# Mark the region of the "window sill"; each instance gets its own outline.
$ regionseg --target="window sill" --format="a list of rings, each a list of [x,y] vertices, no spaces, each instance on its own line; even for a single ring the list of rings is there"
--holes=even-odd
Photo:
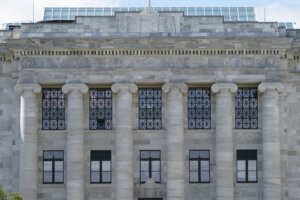
[[[136,134],[151,134],[149,133],[154,134],[166,134],[167,132],[167,130],[163,129],[156,130],[154,129],[155,130],[149,129],[147,130],[133,130],[133,133]]]
[[[38,130],[38,133],[41,134],[66,134],[67,132],[67,130]]]
[[[113,130],[84,130],[84,133],[87,134],[114,134],[115,132],[115,130],[111,129]]]
[[[262,129],[233,129],[233,133],[235,134],[240,133],[262,133]]]
[[[215,133],[216,130],[214,129],[186,129],[183,131],[187,134],[195,134],[199,133],[202,134],[204,133],[211,134]]]

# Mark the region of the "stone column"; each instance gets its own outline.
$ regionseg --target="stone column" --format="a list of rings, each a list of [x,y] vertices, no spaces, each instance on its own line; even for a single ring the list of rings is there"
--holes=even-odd
[[[67,144],[66,146],[67,150],[66,163],[67,167],[66,172],[66,194],[67,200],[84,200],[85,193],[84,188],[85,188],[84,173],[85,169],[84,156],[84,123],[83,100],[83,94],[88,93],[88,88],[85,84],[81,83],[69,83],[71,84],[66,84],[62,87],[62,91],[68,95],[67,114]]]
[[[235,162],[233,160],[233,126],[232,128],[234,114],[233,110],[234,94],[237,90],[237,86],[232,83],[215,83],[211,88],[212,92],[216,94],[216,200],[234,200],[234,172],[233,167]]]
[[[262,157],[263,173],[263,200],[281,200],[281,183],[280,160],[280,130],[279,97],[279,93],[283,92],[284,86],[280,83],[261,83],[258,88],[259,92],[263,93],[262,108],[262,123],[263,153]]]
[[[132,83],[117,83],[112,86],[112,92],[117,94],[116,97],[116,173],[116,200],[127,200],[134,199],[133,174],[133,152],[132,119],[132,93],[137,93],[137,86]]]
[[[37,116],[38,110],[36,95],[38,93],[41,91],[41,86],[37,84],[17,84],[15,87],[15,91],[21,96],[20,103],[20,150],[19,183],[19,191],[23,196],[25,200],[37,200],[38,174],[38,114]]]
[[[168,94],[167,109],[167,143],[168,147],[167,158],[167,200],[185,200],[185,190],[184,165],[185,161],[184,156],[184,127],[183,122],[184,116],[183,99],[183,95],[187,92],[188,88],[186,84],[180,83],[166,83],[162,88],[164,92]]]

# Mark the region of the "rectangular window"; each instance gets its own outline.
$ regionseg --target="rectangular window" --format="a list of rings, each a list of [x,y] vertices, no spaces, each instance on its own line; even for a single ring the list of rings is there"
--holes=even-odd
[[[191,129],[210,129],[211,127],[211,106],[210,93],[210,89],[196,88],[190,88],[188,91],[188,128]]]
[[[258,94],[257,88],[239,88],[236,94],[235,99],[235,125],[236,129],[257,129],[258,127],[258,103],[257,92]]]
[[[146,129],[161,129],[162,127],[162,115],[161,111],[162,107],[161,94],[161,89],[139,89],[139,129],[145,130]]]
[[[258,182],[257,181],[257,150],[237,150],[237,182],[244,183]]]
[[[64,182],[64,151],[44,151],[43,154],[43,183],[46,184],[63,184]]]
[[[145,151],[144,150],[140,152],[140,181],[141,183],[145,183],[148,179],[148,178],[152,178],[156,183],[160,183],[161,179],[161,167],[160,162],[161,162],[160,158],[161,158],[160,152],[159,150]]]
[[[64,130],[65,128],[65,96],[61,88],[48,88],[42,90],[42,129],[45,130]]]
[[[111,151],[101,151],[97,150],[99,151],[91,151],[90,178],[90,182],[93,183],[111,183]]]
[[[99,130],[108,129],[108,130],[112,129],[112,94],[111,89],[90,89],[90,126],[89,124],[90,130]]]
[[[210,151],[208,150],[190,150],[189,155],[189,171],[190,183],[209,183],[210,181]]]

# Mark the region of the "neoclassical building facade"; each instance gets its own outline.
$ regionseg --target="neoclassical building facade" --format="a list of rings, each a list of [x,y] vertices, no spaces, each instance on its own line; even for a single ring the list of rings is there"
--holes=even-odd
[[[244,22],[224,22],[224,18],[219,16],[186,16],[181,12],[156,12],[149,10],[141,12],[117,12],[115,16],[77,17],[75,22],[22,24],[20,28],[0,32],[0,186],[7,192],[19,191],[26,200],[152,200],[298,200],[300,196],[300,134],[300,31],[276,27],[278,23]]]

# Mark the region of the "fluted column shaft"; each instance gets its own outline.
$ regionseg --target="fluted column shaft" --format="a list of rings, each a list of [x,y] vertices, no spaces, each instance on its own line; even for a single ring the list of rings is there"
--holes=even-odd
[[[234,200],[234,188],[233,151],[233,126],[232,128],[234,112],[233,111],[233,100],[234,94],[237,90],[237,85],[230,83],[217,83],[212,86],[212,92],[216,93],[216,200]]]
[[[167,110],[168,114],[167,127],[167,143],[168,147],[167,156],[167,200],[185,200],[185,196],[184,161],[184,131],[183,118],[184,120],[183,96],[187,91],[187,85],[180,83],[168,83],[163,86],[163,91],[168,94]]]
[[[67,157],[66,162],[67,166],[66,175],[67,180],[66,183],[66,192],[67,200],[84,200],[84,194],[85,196],[84,187],[84,170],[85,172],[84,163],[84,124],[83,101],[83,94],[87,92],[89,88],[84,84],[80,83],[78,84],[66,84],[62,87],[62,91],[68,95],[67,122]]]
[[[38,159],[38,128],[37,124],[38,120],[37,111],[37,103],[36,94],[41,91],[40,85],[36,84],[19,84],[15,86],[16,92],[21,96],[20,103],[20,150],[19,183],[19,191],[23,196],[25,200],[36,200],[37,196],[38,176],[38,165],[37,167]]]
[[[116,93],[116,155],[116,200],[126,200],[133,199],[134,194],[133,179],[133,152],[132,119],[132,93],[137,92],[137,85],[130,83],[123,83],[121,84],[117,83],[112,86],[112,92]]]
[[[284,88],[282,84],[278,83],[263,83],[259,85],[259,92],[263,92],[262,109],[262,127],[263,149],[263,186],[263,200],[281,200],[281,184],[280,161],[280,145],[279,112],[279,92],[282,92]]]

